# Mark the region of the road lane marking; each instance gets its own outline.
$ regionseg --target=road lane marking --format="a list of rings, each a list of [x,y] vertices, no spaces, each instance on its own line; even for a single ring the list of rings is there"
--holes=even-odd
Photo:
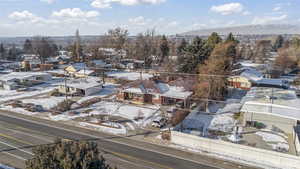
[[[18,159],[25,161],[26,161],[28,160],[20,156],[18,156],[14,154],[7,152],[1,152],[7,154]]]
[[[174,169],[167,166],[152,162],[141,159],[125,154],[112,151],[102,148],[100,149],[105,150],[103,151],[107,152],[115,156],[120,158],[120,157],[124,159],[124,158],[127,159],[142,161],[142,162],[151,164],[152,165],[157,166],[164,169]]]
[[[220,169],[225,169],[218,166],[212,166],[211,164],[207,164],[201,163],[197,161],[181,157],[175,155],[157,151],[148,149],[143,147],[139,147],[125,143],[116,141],[115,140],[107,139],[103,137],[88,134],[78,131],[76,131],[55,126],[45,123],[43,123],[36,121],[23,118],[22,118],[8,114],[5,114],[1,113],[1,115],[15,119],[17,119],[23,121],[49,127],[50,128],[54,128],[72,133],[76,133],[85,136],[89,136],[89,137],[101,139],[108,142],[111,142],[122,145],[125,145],[129,147],[134,147],[134,148],[159,154],[179,159],[186,161],[187,161],[201,165],[202,165],[213,168]],[[77,127],[79,126],[74,126],[68,125],[71,127]],[[51,122],[53,121],[48,121]],[[126,138],[128,137],[123,137]],[[90,131],[92,131],[91,129]]]
[[[7,139],[13,140],[17,142],[19,142],[23,144],[27,145],[27,144],[32,146],[35,144],[32,144],[26,141],[24,141],[20,139],[16,138],[12,136],[7,135],[3,133],[0,133],[0,137],[9,138]]]
[[[28,151],[21,149],[18,147],[12,145],[4,142],[2,141],[0,141],[0,143],[13,148],[20,151],[31,155],[34,156],[34,154]]]
[[[3,129],[8,130],[16,133],[25,135],[29,136],[33,138],[39,139],[46,142],[51,143],[53,142],[49,141],[49,139],[46,139],[40,136],[37,136],[27,133],[13,129],[2,127],[0,128],[5,128]],[[1,132],[0,134],[1,136]],[[47,137],[49,137],[48,135]]]

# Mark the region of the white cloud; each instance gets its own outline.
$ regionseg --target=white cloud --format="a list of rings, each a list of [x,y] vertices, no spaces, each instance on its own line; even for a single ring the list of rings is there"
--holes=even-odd
[[[242,14],[245,16],[246,16],[253,14],[249,11],[244,11]]]
[[[12,13],[8,16],[9,18],[15,20],[19,22],[27,22],[36,23],[43,20],[43,18],[37,16],[30,12],[26,10],[22,11],[16,11]]]
[[[79,8],[65,8],[67,9],[62,9],[59,11],[54,11],[52,14],[53,17],[72,18],[92,18],[96,17],[100,15],[99,12],[95,11],[83,11]]]
[[[222,15],[228,15],[232,14],[239,13],[243,12],[244,8],[244,6],[240,3],[227,3],[229,4],[225,4],[217,6],[212,6],[210,10],[214,12],[219,13]]]
[[[153,4],[151,5],[159,4],[167,1],[165,0],[93,0],[93,3],[92,1],[91,6],[92,6],[96,8],[111,8],[111,6],[114,2],[115,3],[127,6],[131,6],[141,4]]]
[[[145,25],[150,21],[152,20],[146,20],[143,16],[139,16],[134,18],[129,18],[128,22],[129,20],[129,24],[130,23],[134,25],[143,26]]]
[[[252,24],[268,24],[276,22],[279,22],[284,20],[289,16],[285,14],[284,15],[278,16],[271,16],[259,17],[255,17],[252,22]]]
[[[39,0],[42,2],[47,2],[45,3],[51,4],[55,2],[55,0]]]
[[[273,10],[275,12],[280,11],[282,9],[281,6],[276,6],[278,7],[274,7]]]

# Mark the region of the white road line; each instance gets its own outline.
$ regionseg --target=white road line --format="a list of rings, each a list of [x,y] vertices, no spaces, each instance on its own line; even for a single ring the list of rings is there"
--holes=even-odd
[[[107,139],[103,137],[92,135],[77,131],[75,131],[63,128],[55,126],[52,126],[52,125],[39,122],[31,120],[18,117],[6,114],[1,114],[1,115],[17,119],[44,126],[51,127],[49,128],[54,128],[66,131],[72,133],[76,133],[82,135],[89,136],[89,137],[101,139],[108,142],[112,142],[118,144],[125,145],[130,147],[134,147],[134,148],[151,152],[167,156],[183,160],[206,166],[219,169],[225,169],[217,166],[214,166],[210,164],[200,163],[200,162],[185,158],[177,156],[172,154],[168,154],[166,153],[153,150],[148,149],[143,147],[140,147],[124,143],[109,139]],[[126,138],[128,137],[123,137]],[[70,127],[72,127],[71,125]]]
[[[1,153],[7,154],[12,157],[25,161],[28,160],[20,156],[18,156],[14,154],[7,152],[0,152]],[[0,151],[1,151],[1,150],[0,149]]]
[[[156,169],[154,168],[141,165],[135,163],[121,158],[116,156],[112,155],[113,156],[119,160],[124,162],[135,166],[140,167],[151,169]]]
[[[7,154],[8,154],[8,155],[16,158],[21,160],[26,161],[28,159],[22,158],[24,157],[18,156],[17,155],[7,152],[1,152]]]
[[[0,141],[0,143],[13,148],[20,151],[31,155],[34,156],[34,154],[28,151],[26,151],[17,147],[10,144],[6,143],[2,141]]]
[[[48,143],[52,143],[52,142],[48,140],[50,139],[47,139],[37,136],[31,134],[16,130],[8,128],[2,127],[3,128],[6,130],[9,130],[14,132],[17,133],[29,136],[35,138],[45,141]]]

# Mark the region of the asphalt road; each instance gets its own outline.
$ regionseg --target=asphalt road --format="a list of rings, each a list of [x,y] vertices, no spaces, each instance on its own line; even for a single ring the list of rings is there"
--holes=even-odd
[[[106,137],[90,134],[90,132],[83,132],[83,130],[70,129],[70,127],[63,128],[59,125],[55,126],[49,124],[27,120],[16,117],[0,114],[0,153],[11,153],[26,159],[30,158],[31,148],[39,144],[43,144],[51,142],[56,138],[61,138],[73,140],[86,140],[97,141],[99,148],[106,152],[104,157],[107,157],[109,162],[116,164],[120,168],[132,168],[141,169],[145,168],[154,169],[219,169],[224,167],[215,167],[213,166],[220,166],[216,164],[223,161],[214,160],[215,164],[210,161],[206,163],[193,160],[189,156],[185,156],[184,158],[156,150],[150,149],[146,146],[140,146],[147,143],[140,143],[136,144],[130,141],[126,143],[120,142],[116,136],[104,135]],[[17,126],[13,129],[9,129],[1,128],[1,123],[8,125]],[[233,164],[228,168],[249,168]],[[164,149],[159,147],[157,148],[162,150]]]

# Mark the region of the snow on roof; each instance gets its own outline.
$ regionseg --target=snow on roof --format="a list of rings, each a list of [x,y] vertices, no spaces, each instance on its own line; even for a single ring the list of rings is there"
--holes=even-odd
[[[148,93],[153,94],[161,94],[161,96],[172,98],[181,99],[185,99],[193,94],[191,93],[193,92],[187,91],[183,88],[185,87],[171,86],[165,83],[152,81],[153,80],[144,80],[146,81],[133,82],[132,85],[129,85],[130,87],[124,89],[125,92],[127,92],[139,94],[144,94]]]
[[[253,88],[252,88],[242,100],[242,104],[243,104],[241,111],[244,112],[251,112],[265,114],[270,114],[282,117],[294,119],[299,119],[300,121],[300,99],[297,98],[295,91],[291,90],[277,89],[268,88],[257,87]]]
[[[78,79],[76,80],[75,80],[67,82],[67,86],[70,87],[71,87],[84,90],[87,89],[95,87],[99,87],[103,85],[102,84],[98,82],[93,80],[83,79]]]
[[[107,76],[119,79],[125,79],[133,81],[138,80],[140,79],[141,75],[140,73],[134,72],[127,72],[123,71],[125,72],[109,72],[107,74],[106,72]],[[142,73],[142,76],[143,80],[149,79],[153,77],[153,75],[146,73]]]
[[[79,71],[76,73],[82,74],[89,75],[95,72],[93,71],[95,70],[85,69],[86,70],[83,69]]]
[[[191,93],[193,92],[188,91],[184,91],[186,90],[182,87],[170,86],[169,85],[169,90],[163,93],[162,96],[168,97],[171,98],[181,99],[185,99],[193,94]]]
[[[0,76],[0,81],[8,81],[16,79],[20,79],[20,80],[24,79],[28,79],[33,77],[36,76],[51,76],[50,74],[43,72],[14,72]]]
[[[260,64],[254,63],[251,61],[247,61],[249,60],[245,61],[239,62],[243,67],[254,67],[254,68],[258,67],[265,66],[264,64]]]
[[[251,68],[246,68],[241,74],[240,76],[244,77],[252,81],[257,81],[262,79],[263,77],[262,73],[261,73],[255,69]]]
[[[261,79],[255,82],[258,84],[274,85],[279,86],[287,86],[288,84],[286,83],[287,81],[283,79],[276,79],[265,78]]]

